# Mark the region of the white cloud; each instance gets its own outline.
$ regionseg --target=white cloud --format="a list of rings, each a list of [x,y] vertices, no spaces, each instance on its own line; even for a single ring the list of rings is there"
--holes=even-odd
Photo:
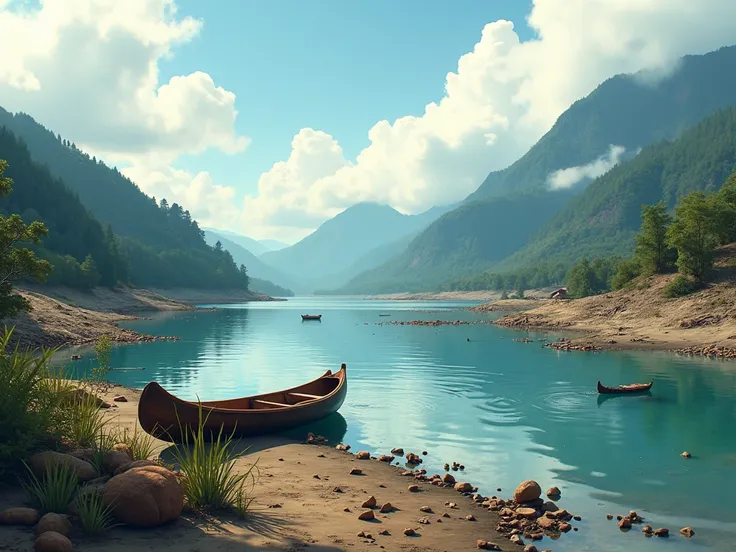
[[[444,98],[426,106],[423,116],[401,118],[393,122],[379,121],[369,131],[370,145],[352,162],[343,158],[339,145],[328,133],[307,129],[310,139],[294,139],[289,160],[278,163],[260,178],[257,196],[246,198],[244,219],[248,233],[287,233],[290,229],[283,217],[275,218],[286,209],[300,209],[307,220],[321,220],[358,201],[369,200],[389,203],[403,212],[418,212],[433,205],[458,201],[474,191],[489,171],[504,168],[519,157],[553,125],[558,116],[576,100],[590,93],[602,81],[615,74],[646,69],[661,77],[675,68],[678,57],[691,53],[702,53],[736,42],[736,2],[731,0],[535,0],[528,21],[537,37],[522,43],[510,22],[499,21],[486,25],[473,51],[459,58],[457,71],[447,74]],[[303,157],[309,157],[308,171],[302,172]]]
[[[548,180],[549,189],[555,190],[568,189],[572,187],[586,179],[594,179],[610,171],[614,166],[618,164],[627,148],[621,146],[611,145],[608,153],[585,165],[566,168],[556,171],[549,175]]]
[[[174,0],[43,0],[38,7],[30,7],[24,2],[0,2],[0,37],[3,55],[0,64],[0,102],[7,110],[27,112],[43,124],[98,156],[129,166],[126,172],[147,192],[161,194],[167,186],[174,195],[166,198],[171,202],[178,201],[194,213],[203,209],[196,201],[221,205],[225,196],[230,198],[232,212],[234,192],[213,185],[205,172],[192,175],[168,166],[183,154],[198,154],[209,148],[217,148],[228,153],[243,151],[249,140],[236,134],[233,127],[237,113],[234,94],[216,85],[208,74],[201,72],[171,78],[168,82],[160,83],[158,63],[171,54],[172,47],[190,40],[198,33],[202,23],[189,17],[177,17]]]

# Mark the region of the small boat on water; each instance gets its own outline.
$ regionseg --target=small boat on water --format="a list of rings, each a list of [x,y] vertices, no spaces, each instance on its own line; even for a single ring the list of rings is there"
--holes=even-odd
[[[390,317],[391,315],[387,313],[382,313],[378,315],[381,317]]]
[[[239,437],[265,434],[278,432],[323,418],[337,411],[343,404],[347,391],[346,365],[342,364],[340,370],[335,373],[329,370],[317,379],[290,389],[248,397],[216,401],[186,401],[169,393],[155,381],[147,384],[139,398],[138,415],[140,424],[144,431],[156,438],[175,443],[182,439],[182,429],[188,427],[196,429],[199,424],[199,412],[200,404],[206,434],[213,433],[217,435],[222,427],[223,435],[234,434]]]
[[[321,321],[322,314],[313,315],[307,314],[302,314],[301,316],[303,321],[312,320]]]
[[[638,383],[613,387],[604,386],[600,381],[597,382],[597,389],[599,394],[622,394],[643,393],[649,391],[653,385],[653,381],[646,383]]]

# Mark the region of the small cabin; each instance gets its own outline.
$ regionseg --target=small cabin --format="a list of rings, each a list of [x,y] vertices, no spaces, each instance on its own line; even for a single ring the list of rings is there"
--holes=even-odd
[[[550,298],[553,299],[566,299],[566,296],[567,292],[566,288],[558,288],[558,289],[554,291],[550,294]]]

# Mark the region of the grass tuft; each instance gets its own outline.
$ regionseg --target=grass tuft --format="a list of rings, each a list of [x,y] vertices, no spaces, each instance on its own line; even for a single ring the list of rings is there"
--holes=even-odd
[[[134,461],[148,459],[155,454],[156,444],[155,440],[149,435],[139,430],[137,425],[131,432],[128,428],[124,428],[122,432],[118,433],[115,438],[117,443],[123,443],[129,446],[132,453]]]
[[[245,515],[252,500],[246,490],[250,481],[251,487],[255,487],[257,473],[257,461],[242,473],[236,473],[235,464],[238,455],[232,449],[234,432],[225,436],[223,426],[216,435],[211,434],[208,441],[204,428],[208,417],[203,417],[202,406],[200,402],[198,412],[198,428],[183,427],[179,421],[180,432],[183,440],[175,446],[173,453],[175,460],[184,476],[183,484],[187,501],[190,507],[200,509],[233,509],[240,515]]]
[[[95,491],[80,492],[75,500],[75,504],[80,525],[84,533],[92,535],[101,533],[112,527],[112,509],[111,505],[105,506],[100,493]]]
[[[68,464],[60,463],[45,470],[43,477],[39,480],[28,465],[24,463],[29,474],[28,480],[21,482],[22,487],[35,507],[44,512],[65,513],[76,492],[78,484],[78,476]]]

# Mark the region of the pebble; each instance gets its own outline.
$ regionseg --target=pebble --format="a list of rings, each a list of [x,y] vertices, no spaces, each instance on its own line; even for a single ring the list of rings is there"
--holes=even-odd
[[[344,491],[339,487],[334,487],[333,490],[333,492],[338,493],[343,493]]]
[[[409,486],[408,487],[408,491],[411,492],[419,492],[420,490],[418,485],[411,485]]]
[[[379,512],[382,513],[389,513],[395,510],[393,506],[389,501],[381,506]]]
[[[685,451],[681,453],[681,456],[686,459],[692,458],[691,457],[691,453],[687,452],[689,451]]]
[[[476,521],[476,518],[471,513],[464,518],[468,521]]]
[[[356,454],[356,458],[359,460],[366,460],[370,459],[370,453],[366,451],[360,451]]]
[[[519,545],[524,545],[524,541],[523,540],[518,534],[515,534],[511,536],[509,540],[514,544]]]
[[[525,545],[524,552],[538,552],[538,550],[535,545],[530,544],[526,546]]]
[[[658,537],[668,537],[669,535],[669,529],[665,528],[661,528],[654,530],[654,535]]]
[[[403,532],[405,536],[415,536],[417,535],[416,531],[412,528],[405,528]]]
[[[649,535],[653,533],[653,529],[650,525],[646,525],[642,527],[641,531],[645,534]]]
[[[386,536],[390,536],[390,532],[387,530],[385,529],[381,531],[380,530],[379,535]]]
[[[500,551],[501,549],[497,544],[483,540],[477,540],[476,545],[477,549]]]
[[[418,520],[418,523],[425,525],[431,524],[430,523],[430,521],[428,517],[423,517]]]
[[[423,506],[419,508],[420,511],[426,513],[433,513],[433,511],[431,507],[427,506]]]
[[[690,526],[680,529],[680,533],[684,536],[688,538],[691,538],[695,533],[694,531]]]
[[[342,451],[346,451],[350,450],[351,446],[349,445],[342,444],[338,444],[335,448],[338,450]]]
[[[363,475],[363,473],[361,469],[357,468],[353,468],[349,473],[351,474],[349,475]]]
[[[559,488],[555,486],[550,488],[546,492],[547,497],[557,500],[561,497],[561,492]]]
[[[367,500],[365,500],[361,506],[363,508],[372,508],[376,507],[377,503],[376,499],[374,496],[370,496]]]
[[[368,521],[376,519],[375,518],[374,512],[371,510],[367,510],[358,515],[358,519],[365,521]]]
[[[403,448],[395,448],[391,450],[391,454],[395,454],[394,455],[403,457],[404,456],[404,452]]]
[[[631,527],[631,520],[627,517],[625,517],[620,520],[618,524],[619,528],[624,529],[630,529]]]

